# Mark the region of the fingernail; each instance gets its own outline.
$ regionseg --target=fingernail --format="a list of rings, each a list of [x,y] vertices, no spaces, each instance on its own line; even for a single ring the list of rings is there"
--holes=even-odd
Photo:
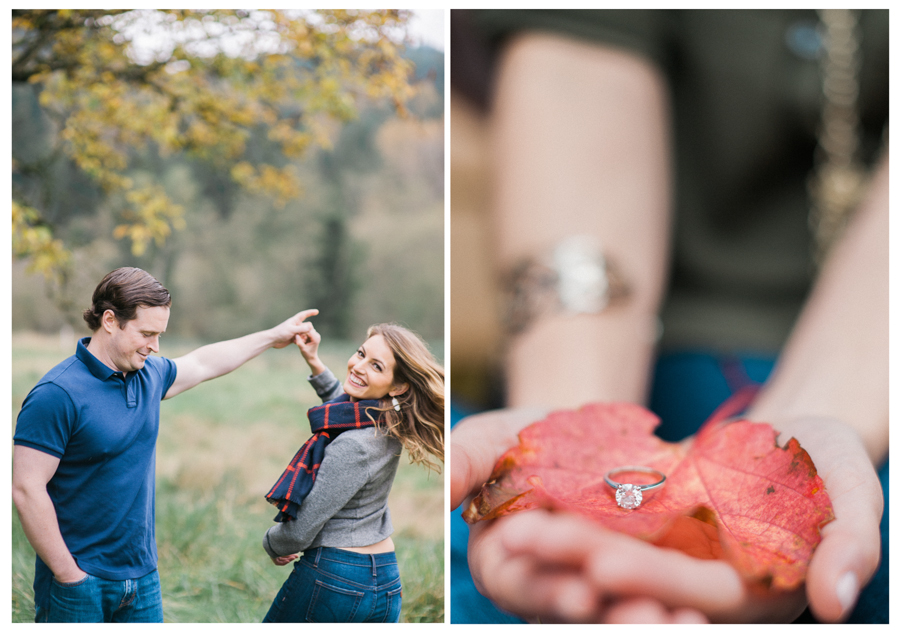
[[[858,578],[854,572],[848,571],[838,579],[835,586],[836,594],[842,610],[842,614],[847,612],[854,604],[858,596],[859,586]]]

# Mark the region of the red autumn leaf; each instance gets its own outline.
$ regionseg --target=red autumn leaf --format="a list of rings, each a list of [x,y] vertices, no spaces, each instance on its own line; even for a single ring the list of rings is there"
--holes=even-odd
[[[793,589],[804,580],[809,558],[821,539],[820,528],[834,518],[831,503],[812,461],[794,438],[779,448],[772,426],[746,421],[722,421],[718,415],[710,419],[692,439],[681,443],[667,443],[651,434],[660,420],[641,406],[625,403],[588,405],[576,411],[558,411],[519,432],[520,444],[507,452],[496,464],[491,477],[463,515],[469,523],[530,509],[545,508],[570,511],[586,515],[606,527],[702,558],[725,558],[748,580],[781,589]],[[606,471],[623,466],[647,466],[667,475],[667,482],[635,510],[620,508],[604,478]],[[630,473],[638,484],[653,483],[657,478]],[[624,475],[616,481],[633,481]]]

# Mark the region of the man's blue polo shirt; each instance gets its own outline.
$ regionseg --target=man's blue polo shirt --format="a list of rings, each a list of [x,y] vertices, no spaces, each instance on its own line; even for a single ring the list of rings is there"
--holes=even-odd
[[[158,563],[155,536],[155,449],[159,425],[160,402],[176,378],[176,366],[170,359],[149,356],[141,370],[123,374],[112,370],[91,354],[87,348],[91,338],[84,338],[78,342],[75,354],[51,369],[27,395],[17,420],[13,443],[44,452],[60,459],[59,467],[46,487],[54,505],[64,541],[81,569],[91,575],[112,580],[136,579],[152,572]],[[36,605],[47,607],[52,573],[38,556],[34,584]]]

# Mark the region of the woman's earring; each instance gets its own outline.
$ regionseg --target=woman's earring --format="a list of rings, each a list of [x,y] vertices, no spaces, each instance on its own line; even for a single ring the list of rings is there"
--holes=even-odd
[[[401,409],[400,405],[396,397],[392,397],[392,401],[394,409],[395,409],[398,413]]]

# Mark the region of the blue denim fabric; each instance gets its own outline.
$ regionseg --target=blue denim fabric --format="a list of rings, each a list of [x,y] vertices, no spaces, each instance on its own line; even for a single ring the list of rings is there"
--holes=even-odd
[[[327,547],[318,547],[305,551],[277,595],[263,622],[268,623],[298,622],[395,623],[399,622],[402,599],[400,576],[395,553],[363,554]]]
[[[89,575],[75,583],[59,583],[54,578],[50,587],[49,604],[47,608],[36,606],[35,623],[95,623],[108,622],[163,623],[162,598],[158,571],[154,570],[147,575],[137,579],[109,580]]]

